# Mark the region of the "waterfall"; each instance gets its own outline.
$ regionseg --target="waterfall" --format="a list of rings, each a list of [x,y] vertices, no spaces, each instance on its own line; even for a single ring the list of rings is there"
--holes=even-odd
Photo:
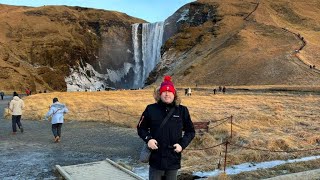
[[[139,43],[138,31],[139,25],[138,23],[132,25],[132,39],[133,43],[134,57],[134,63],[135,61],[134,68],[134,77],[133,88],[138,88],[140,86],[141,88],[140,84],[142,77],[141,78],[142,74],[140,61],[141,59],[141,53]]]
[[[160,60],[160,52],[162,44],[163,34],[164,26],[163,28],[164,22],[158,22],[154,23],[132,24],[132,37],[134,53],[134,60],[135,64],[133,68],[135,74],[134,78],[133,87],[138,88],[143,87],[145,79],[147,78],[149,74],[157,64]]]

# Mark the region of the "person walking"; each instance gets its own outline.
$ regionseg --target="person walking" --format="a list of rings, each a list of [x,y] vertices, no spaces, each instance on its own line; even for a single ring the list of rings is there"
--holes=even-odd
[[[222,89],[223,94],[227,93],[226,92],[226,87],[224,85]]]
[[[62,125],[64,122],[64,114],[67,113],[68,113],[68,111],[67,107],[59,102],[58,98],[53,98],[53,104],[51,105],[49,110],[45,116],[45,120],[48,120],[49,117],[53,117],[51,119],[52,128],[52,132],[54,136],[54,142],[56,143],[61,141],[61,133]]]
[[[9,105],[9,109],[12,113],[12,134],[15,135],[17,131],[17,126],[16,126],[17,124],[22,134],[24,131],[24,130],[22,126],[21,121],[22,111],[24,107],[24,101],[21,99],[19,97],[17,92],[13,92],[13,99],[10,101]]]
[[[159,180],[164,177],[167,180],[176,180],[178,171],[181,167],[181,153],[189,144],[195,136],[195,130],[187,107],[180,104],[181,102],[170,76],[165,76],[163,81],[159,89],[155,94],[156,103],[148,105],[144,111],[137,126],[138,136],[147,144],[148,148],[152,150],[149,161],[150,168],[149,169],[149,180]]]
[[[3,100],[4,94],[4,92],[2,91],[0,92],[1,100]]]
[[[187,96],[191,96],[191,92],[192,92],[190,87],[189,87],[187,92]]]

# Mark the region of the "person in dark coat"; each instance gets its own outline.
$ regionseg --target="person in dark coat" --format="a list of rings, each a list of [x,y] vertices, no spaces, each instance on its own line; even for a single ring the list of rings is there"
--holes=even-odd
[[[150,168],[149,169],[149,180],[157,180],[163,178],[173,180],[177,179],[177,173],[181,166],[181,153],[189,144],[195,136],[195,130],[187,107],[180,105],[180,100],[177,94],[177,92],[172,82],[170,76],[165,76],[164,81],[155,93],[154,98],[155,96],[156,103],[148,105],[143,113],[137,126],[138,134],[142,140],[144,140],[152,151],[149,161]],[[171,116],[161,129],[157,132],[163,120],[172,108],[174,108],[173,114]]]
[[[4,92],[2,91],[0,92],[1,100],[3,100],[4,94]]]
[[[226,87],[224,85],[222,89],[223,94],[227,93],[226,92]]]

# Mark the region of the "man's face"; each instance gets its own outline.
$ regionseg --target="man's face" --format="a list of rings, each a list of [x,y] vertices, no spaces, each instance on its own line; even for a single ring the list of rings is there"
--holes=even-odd
[[[160,97],[163,102],[167,104],[169,104],[173,102],[174,98],[174,94],[170,91],[164,91],[166,92],[162,92]]]

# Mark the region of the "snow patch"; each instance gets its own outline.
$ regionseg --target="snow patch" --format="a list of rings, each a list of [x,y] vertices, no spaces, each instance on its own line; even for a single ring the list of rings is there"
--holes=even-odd
[[[189,10],[190,9],[184,9],[182,13],[181,12],[181,16],[177,21],[177,23],[181,21],[185,21],[188,20]]]
[[[92,90],[94,91],[99,89],[103,89],[107,87],[106,80],[108,79],[108,75],[104,74],[101,74],[94,70],[94,69],[90,64],[86,63],[86,65],[84,69],[80,68],[76,69],[70,68],[70,76],[69,76],[65,78],[65,82],[67,83],[67,91],[75,91]]]
[[[149,165],[144,165],[144,166],[132,168],[134,169],[132,170],[134,173],[147,180],[149,177]]]
[[[276,166],[288,163],[293,163],[307,161],[313,160],[320,159],[320,156],[311,156],[309,157],[304,157],[299,159],[283,160],[268,161],[259,163],[244,163],[242,164],[229,167],[226,170],[226,174],[230,175],[231,174],[238,174],[242,172],[250,171],[254,171],[259,169],[263,169],[272,168]],[[213,171],[203,172],[194,172],[193,175],[196,176],[202,177],[217,176],[224,171],[220,170],[217,170],[217,169]]]
[[[107,69],[108,75],[110,80],[115,83],[116,82],[120,82],[123,77],[128,74],[129,70],[133,67],[133,65],[129,63],[124,63],[124,67],[120,69],[116,70],[113,70]]]

